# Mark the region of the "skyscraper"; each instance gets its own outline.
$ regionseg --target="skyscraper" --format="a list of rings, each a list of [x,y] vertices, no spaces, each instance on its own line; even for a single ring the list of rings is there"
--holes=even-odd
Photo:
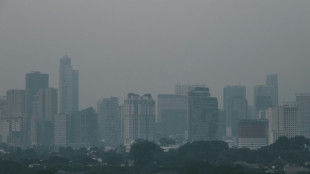
[[[306,93],[302,94],[296,94],[296,98],[297,110],[298,120],[299,134],[305,136],[306,138],[310,138],[310,93]]]
[[[269,144],[271,144],[275,142],[279,137],[284,136],[291,138],[298,135],[297,128],[297,108],[295,103],[288,103],[290,104],[285,104],[282,106],[277,107],[269,108],[266,113],[268,121],[269,127],[268,125],[269,132],[268,130],[269,138]]]
[[[150,94],[146,94],[142,96],[136,94],[130,93],[125,101],[122,107],[123,137],[125,145],[129,145],[135,141],[133,140],[139,139],[143,139],[151,141],[155,140],[155,102]]]
[[[109,98],[105,98],[100,101],[97,103],[98,111],[98,124],[100,140],[104,142],[105,145],[114,146],[116,146],[122,143],[121,136],[121,119],[120,110],[119,99],[116,97],[111,97]]]
[[[278,106],[278,78],[276,74],[268,74],[266,78],[266,84],[264,85],[256,85],[254,88],[254,104],[255,116],[257,119],[258,115],[258,112],[263,111],[264,111],[270,107],[274,107]]]
[[[25,128],[25,141],[26,145],[30,145],[31,141],[30,142],[31,133],[30,135],[31,126],[31,122],[33,114],[34,108],[36,105],[36,97],[39,90],[40,89],[44,89],[48,88],[48,74],[42,74],[39,72],[33,72],[31,73],[27,73],[26,76],[26,109]]]
[[[229,136],[237,136],[237,131],[238,123],[239,119],[245,119],[247,116],[247,107],[246,92],[246,88],[243,86],[227,86],[223,89],[224,97],[223,104],[223,108],[225,113],[226,123],[226,135]]]
[[[24,90],[16,90],[12,89],[14,90],[8,90],[7,93],[7,104],[8,102],[7,108],[7,112],[10,113],[18,113],[24,116],[24,115],[26,111],[26,91]]]
[[[53,144],[54,140],[53,139],[53,135],[54,131],[53,130],[53,126],[54,116],[56,115],[57,111],[57,89],[52,88],[49,88],[45,89],[39,89],[36,96],[36,100],[33,103],[33,107],[31,123],[31,143],[34,145],[48,145]]]
[[[189,141],[204,140],[217,140],[218,138],[218,126],[219,122],[218,113],[218,103],[217,98],[211,97],[210,96],[209,89],[207,88],[194,88],[196,89],[190,91],[189,93],[188,110],[188,135]]]
[[[78,71],[72,69],[71,60],[66,54],[64,57],[60,59],[59,76],[59,108],[58,108],[60,113],[65,113],[70,114],[79,110],[79,92]]]
[[[157,121],[159,125],[160,131],[160,137],[171,137],[184,139],[185,133],[187,130],[187,98],[186,96],[178,95],[162,94],[158,94],[157,115]]]
[[[267,86],[271,86],[273,89],[273,91],[271,95],[272,100],[273,104],[273,106],[278,106],[278,76],[275,74],[268,74],[266,80],[266,84]]]

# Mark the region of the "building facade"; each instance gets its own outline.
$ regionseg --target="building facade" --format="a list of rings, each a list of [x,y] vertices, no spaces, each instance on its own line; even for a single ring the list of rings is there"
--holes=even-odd
[[[194,88],[196,89],[190,91],[189,93],[188,104],[188,137],[189,141],[206,140],[217,140],[218,138],[218,126],[219,122],[218,113],[218,103],[217,98],[211,97],[210,96],[209,89],[207,88]]]
[[[223,100],[223,108],[225,112],[226,116],[226,136],[237,136],[237,132],[238,122],[239,119],[245,119],[247,116],[247,107],[246,92],[246,88],[243,86],[228,86],[223,89],[223,95],[224,93]]]
[[[306,138],[310,138],[310,93],[299,93],[301,94],[296,94],[296,103],[297,107],[298,123],[299,131],[298,129],[299,134],[305,136]]]
[[[150,94],[146,94],[142,96],[136,94],[130,93],[125,101],[122,107],[122,118],[123,136],[123,140],[125,145],[129,145],[133,143],[137,139],[144,139],[150,141],[155,141],[155,101]]]
[[[97,103],[98,119],[98,124],[100,140],[102,142],[106,145],[111,146],[116,146],[122,143],[121,132],[121,115],[120,110],[119,99],[116,97],[111,97],[109,98],[105,98],[100,101]]]
[[[72,70],[71,60],[66,54],[64,57],[60,59],[59,76],[59,105],[58,110],[59,108],[59,113],[65,113],[70,114],[79,110],[79,75],[77,70]]]
[[[291,103],[293,104],[283,104],[285,105],[279,107],[269,108],[266,112],[266,116],[268,120],[268,124],[269,144],[271,144],[275,142],[279,137],[284,136],[291,138],[298,135],[297,128],[297,109],[296,104]]]

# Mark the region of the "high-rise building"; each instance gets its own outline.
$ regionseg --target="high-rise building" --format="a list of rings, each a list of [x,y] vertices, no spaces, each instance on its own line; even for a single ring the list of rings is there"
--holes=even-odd
[[[218,103],[217,98],[211,97],[208,88],[194,88],[196,89],[190,91],[189,93],[188,104],[188,135],[189,141],[206,140],[217,140],[218,138],[218,126],[219,122],[218,113]]]
[[[57,146],[67,146],[69,143],[71,127],[71,116],[67,114],[63,113],[59,113],[61,114],[56,114],[54,118],[54,144]]]
[[[24,90],[18,90],[12,89],[7,91],[7,112],[10,113],[18,113],[22,115],[25,115],[26,109],[25,110],[26,104],[26,91]]]
[[[35,101],[32,104],[33,107],[31,123],[31,144],[34,145],[48,145],[53,144],[54,140],[53,139],[53,132],[54,134],[53,128],[53,124],[54,116],[56,115],[57,111],[57,89],[53,88],[49,88],[45,89],[39,89],[37,93]]]
[[[64,57],[60,59],[59,76],[59,113],[65,113],[70,114],[79,110],[79,92],[78,71],[72,69],[71,60],[66,54]]]
[[[237,136],[237,132],[238,122],[239,119],[245,119],[247,116],[247,107],[246,92],[246,88],[243,86],[228,86],[223,89],[224,97],[223,104],[223,108],[226,115],[226,135],[229,136]]]
[[[264,111],[270,107],[274,107],[278,106],[278,79],[276,74],[268,74],[266,78],[266,84],[264,85],[256,85],[254,88],[254,102],[255,118],[258,118],[258,114],[260,111]]]
[[[36,106],[36,104],[37,94],[40,88],[41,89],[47,89],[49,85],[48,84],[48,74],[42,74],[39,72],[34,72],[30,73],[27,73],[26,76],[26,109],[25,128],[25,141],[26,145],[30,145],[31,143],[30,136],[31,138],[31,124],[32,116],[34,115],[33,111],[36,110],[32,108]]]
[[[266,78],[266,84],[267,86],[271,86],[273,89],[273,91],[271,95],[272,100],[273,104],[273,106],[278,106],[278,76],[275,74],[268,74]]]
[[[122,136],[121,129],[121,119],[120,110],[119,99],[116,97],[111,97],[109,98],[105,98],[100,101],[97,103],[98,117],[98,124],[100,140],[106,145],[111,146],[116,146],[122,143],[121,134]]]
[[[299,134],[305,136],[306,138],[310,138],[310,93],[306,93],[302,94],[296,94],[297,113],[298,119],[298,125],[299,131],[298,129]]]
[[[157,120],[156,120],[159,125],[160,131],[157,131],[160,133],[160,137],[173,137],[177,139],[184,139],[185,135],[185,131],[187,130],[187,96],[177,95],[163,94],[159,94],[158,96],[157,109]]]
[[[268,125],[269,132],[268,130],[269,138],[269,144],[271,144],[275,142],[279,137],[284,136],[291,138],[298,135],[297,130],[297,108],[295,103],[289,103],[279,107],[269,108],[266,112],[266,118],[267,116],[269,127]]]
[[[122,118],[123,136],[125,146],[132,144],[136,139],[143,139],[151,141],[155,141],[155,102],[150,94],[146,94],[142,96],[136,94],[130,93],[125,101],[122,107]]]

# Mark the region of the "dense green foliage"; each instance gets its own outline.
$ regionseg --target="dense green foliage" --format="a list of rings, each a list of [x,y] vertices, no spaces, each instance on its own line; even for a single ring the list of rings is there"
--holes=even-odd
[[[0,156],[0,174],[30,173],[39,174],[55,174],[64,171],[83,174],[98,174],[102,173],[113,174],[254,174],[267,173],[272,171],[274,173],[284,173],[283,170],[286,165],[290,165],[303,166],[306,162],[310,161],[310,152],[307,148],[309,144],[308,140],[300,136],[289,139],[285,137],[281,137],[273,144],[256,150],[231,148],[224,142],[220,141],[198,141],[185,144],[176,149],[171,149],[164,152],[162,148],[157,144],[152,142],[141,140],[135,142],[131,147],[130,152],[125,152],[123,147],[107,151],[102,147],[82,148],[74,149],[70,147],[62,148],[57,150],[44,147],[37,147],[33,149],[22,149],[1,144],[0,148],[2,152]],[[171,142],[169,139],[164,139],[161,144],[167,147],[166,143]]]

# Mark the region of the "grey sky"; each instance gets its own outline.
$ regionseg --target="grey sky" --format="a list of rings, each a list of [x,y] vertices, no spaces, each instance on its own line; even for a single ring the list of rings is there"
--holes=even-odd
[[[269,73],[277,73],[279,77],[279,101],[288,100],[294,100],[294,92],[310,92],[310,0],[291,1],[283,0],[262,1],[258,0],[254,1],[242,0],[226,1],[216,0],[212,1],[200,0],[191,1],[171,0],[100,0],[96,1],[74,0],[12,0],[0,1],[0,95],[5,95],[6,90],[13,88],[25,88],[25,73],[33,71],[39,71],[50,74],[50,83],[52,87],[58,87],[58,72],[59,58],[64,56],[66,51],[71,58],[74,68],[80,71],[80,107],[84,108],[90,105],[94,106],[97,101],[103,97],[116,96],[123,98],[130,92],[135,92],[140,94],[151,93],[156,98],[157,93],[173,93],[175,83],[204,83],[210,88],[212,96],[218,97],[222,106],[222,89],[227,85],[246,85],[248,98],[252,104],[253,85],[265,83],[265,76]]]

